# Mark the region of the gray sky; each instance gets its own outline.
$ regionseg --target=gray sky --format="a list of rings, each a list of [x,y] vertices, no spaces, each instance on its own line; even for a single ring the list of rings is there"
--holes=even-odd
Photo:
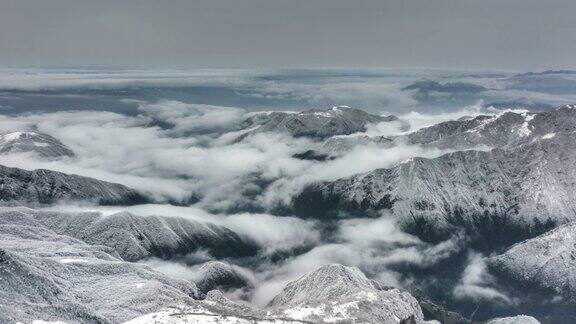
[[[0,0],[0,66],[67,66],[172,67],[341,67],[515,69],[533,70],[548,68],[576,68],[576,1],[570,0],[336,0],[104,0],[95,1],[72,0]]]

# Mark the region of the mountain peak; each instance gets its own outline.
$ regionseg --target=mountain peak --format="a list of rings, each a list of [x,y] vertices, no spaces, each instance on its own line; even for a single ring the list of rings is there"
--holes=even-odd
[[[47,134],[31,131],[16,131],[0,134],[0,153],[2,154],[31,152],[43,158],[52,159],[57,159],[63,157],[73,157],[75,153],[57,139]]]
[[[287,133],[295,137],[309,137],[319,139],[324,139],[338,135],[346,135],[366,131],[368,125],[384,122],[389,122],[398,120],[397,116],[381,116],[369,113],[360,109],[343,106],[336,106],[326,109],[321,109],[317,108],[303,111],[297,113],[277,112],[254,116],[245,122],[248,127],[255,128],[244,135],[266,132],[274,132]]]

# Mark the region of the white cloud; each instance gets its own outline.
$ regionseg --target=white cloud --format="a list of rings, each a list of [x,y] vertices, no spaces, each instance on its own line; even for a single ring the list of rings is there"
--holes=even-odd
[[[153,204],[147,204],[123,207],[109,206],[91,206],[73,205],[68,204],[49,207],[50,210],[76,211],[97,211],[109,215],[125,211],[141,216],[149,216],[154,215],[159,216],[178,217],[194,221],[217,224],[228,228],[240,234],[246,235],[259,245],[263,254],[271,254],[278,251],[288,251],[298,248],[317,245],[320,241],[320,233],[318,229],[318,224],[314,221],[301,219],[293,217],[282,217],[265,214],[246,213],[236,214],[212,214],[200,208]]]
[[[357,218],[340,221],[339,232],[339,237],[349,242],[359,245],[367,245],[376,242],[396,243],[405,244],[418,244],[422,242],[419,239],[413,236],[403,232],[399,229],[394,219],[389,215],[385,215],[379,218],[375,219]]]
[[[387,285],[401,287],[411,278],[405,278],[392,267],[401,264],[408,264],[420,266],[429,266],[442,261],[460,250],[461,246],[460,242],[456,239],[443,242],[438,245],[428,245],[416,238],[403,232],[387,214],[377,219],[362,219],[346,220],[339,222],[334,243],[324,243],[317,246],[305,253],[289,258],[278,264],[272,264],[260,267],[258,275],[259,281],[253,293],[252,302],[258,305],[265,305],[283,288],[285,284],[324,264],[335,263],[358,267],[370,276]]]
[[[270,254],[279,250],[288,251],[297,247],[313,246],[319,244],[320,240],[320,234],[316,227],[315,221],[307,221],[292,217],[281,217],[263,214],[250,214],[244,213],[227,216],[223,221],[224,225],[237,232],[242,233],[252,238],[262,246],[266,253]]]
[[[162,100],[155,103],[143,103],[137,108],[147,116],[160,121],[174,125],[170,132],[171,133],[180,135],[185,134],[197,134],[226,132],[238,128],[240,123],[246,115],[246,110],[237,108],[207,105],[189,104],[172,100]]]
[[[453,293],[456,298],[461,299],[484,300],[494,301],[499,300],[506,303],[512,303],[513,301],[505,294],[490,286],[493,282],[493,277],[488,273],[484,258],[479,254],[471,252],[468,259],[468,264],[463,273],[459,284],[454,288]]]
[[[172,278],[194,281],[195,282],[201,279],[201,275],[197,270],[197,268],[191,267],[184,263],[172,261],[168,261],[155,258],[150,259],[139,262],[148,266],[153,269],[162,273]]]
[[[279,179],[266,189],[259,201],[265,206],[273,206],[279,203],[289,204],[292,198],[299,193],[305,186],[316,182],[331,181],[380,168],[389,168],[400,162],[416,156],[431,158],[439,156],[446,152],[435,148],[428,148],[416,145],[402,145],[399,141],[398,145],[391,147],[383,147],[375,144],[359,145],[354,148],[337,159],[324,162],[315,162],[310,164],[308,168],[297,174],[291,177],[287,176]]]
[[[362,79],[360,81],[353,77],[349,78],[343,77],[313,83],[291,82],[287,81],[281,82],[264,82],[258,85],[258,95],[266,98],[289,99],[308,102],[311,105],[319,106],[332,105],[350,105],[362,109],[375,112],[383,111],[387,107],[400,107],[405,108],[414,106],[419,103],[412,97],[411,93],[401,90],[402,84],[398,78],[389,77]]]
[[[36,128],[59,139],[76,153],[76,157],[57,161],[44,161],[21,155],[0,156],[0,164],[30,169],[43,168],[78,174],[127,185],[150,195],[160,201],[185,200],[193,195],[202,199],[199,206],[216,211],[224,211],[240,207],[257,205],[270,209],[280,204],[286,204],[306,186],[314,182],[331,181],[380,168],[388,168],[415,156],[434,158],[448,151],[406,144],[399,140],[391,147],[372,143],[358,145],[334,159],[322,162],[294,159],[293,154],[319,148],[320,143],[304,138],[294,138],[286,134],[256,134],[238,142],[233,141],[239,122],[246,113],[241,109],[187,104],[175,101],[163,101],[152,104],[141,104],[142,116],[129,116],[108,112],[62,112],[0,117],[0,129]],[[440,121],[484,112],[479,105],[459,112],[440,115],[408,114],[403,117],[415,128]],[[386,125],[373,125],[369,134],[392,134],[399,132],[399,122]],[[151,124],[153,118],[174,124],[175,128],[166,130]],[[220,135],[214,138],[185,136],[197,132],[215,132]],[[233,132],[224,131],[231,127]]]

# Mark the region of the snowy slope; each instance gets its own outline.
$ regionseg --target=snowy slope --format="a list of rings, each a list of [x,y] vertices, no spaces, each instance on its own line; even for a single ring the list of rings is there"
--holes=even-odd
[[[17,213],[9,213],[0,218],[0,322],[5,323],[20,321],[29,322],[36,320],[57,321],[55,320],[89,323],[115,323],[158,310],[176,303],[184,304],[192,303],[199,293],[193,283],[170,279],[144,266],[122,261],[111,248],[91,245],[68,236],[59,235],[34,221]]]
[[[576,223],[568,223],[539,236],[515,245],[504,253],[490,259],[490,266],[498,273],[508,279],[532,288],[539,287],[573,301],[576,294],[576,252]]]
[[[211,291],[201,305],[174,307],[133,319],[126,323],[135,324],[162,323],[351,323],[395,323],[424,323],[421,309],[416,301],[409,293],[392,288],[385,288],[367,279],[359,269],[334,264],[323,266],[290,283],[286,287],[271,303],[270,308],[262,310],[252,308],[229,301],[218,291]]]
[[[145,258],[154,257],[165,258],[192,253],[200,249],[204,249],[217,257],[237,257],[253,255],[257,253],[257,245],[247,238],[239,235],[227,228],[213,224],[197,222],[175,217],[145,216],[138,216],[125,212],[104,216],[98,213],[88,212],[71,213],[61,212],[41,211],[19,207],[17,208],[0,208],[0,219],[16,214],[23,218],[39,224],[61,235],[65,235],[79,239],[89,244],[107,246],[115,250],[125,261],[137,261]]]
[[[492,319],[485,324],[541,324],[538,320],[533,317],[524,315],[517,315],[519,316]]]
[[[294,200],[296,213],[309,217],[330,213],[342,215],[337,211],[346,210],[360,212],[372,209],[390,210],[403,223],[413,223],[415,219],[421,219],[441,229],[449,229],[452,224],[460,226],[464,223],[474,223],[485,216],[497,216],[502,220],[530,226],[536,223],[544,224],[548,222],[562,223],[576,218],[576,158],[576,110],[569,105],[554,111],[528,115],[506,113],[493,120],[460,121],[460,126],[441,127],[437,125],[414,134],[412,141],[421,141],[422,145],[449,146],[485,144],[498,147],[489,151],[467,150],[450,153],[432,159],[414,158],[387,169],[380,169],[332,182],[312,185]],[[469,140],[470,132],[479,134],[475,141]]]
[[[245,121],[245,128],[252,128],[258,126],[245,135],[264,132],[285,132],[297,137],[303,136],[322,139],[337,135],[342,135],[365,131],[368,124],[374,124],[384,122],[398,121],[398,117],[392,116],[383,117],[376,115],[370,114],[359,109],[342,106],[338,106],[330,109],[314,109],[295,113],[275,112],[267,114],[259,114]]]
[[[18,131],[8,133],[0,134],[0,154],[31,152],[45,159],[57,159],[63,157],[73,157],[75,153],[57,139],[49,135],[33,131]]]
[[[336,264],[329,264],[319,268],[290,283],[271,301],[270,305],[275,313],[289,317],[314,322],[324,321],[331,322],[351,321],[355,323],[398,323],[403,320],[412,318],[415,323],[423,323],[423,315],[417,301],[407,292],[392,288],[384,287],[378,283],[368,279],[358,268],[344,266]]]
[[[209,261],[201,265],[198,270],[198,275],[199,279],[195,281],[198,288],[203,292],[208,292],[215,289],[229,290],[231,288],[253,287],[255,279],[251,275],[249,272],[244,269],[234,265],[219,261]]]
[[[17,168],[4,167],[0,165],[0,202],[12,201],[24,204],[48,204],[63,200],[81,200],[93,202],[104,205],[130,205],[146,202],[148,199],[136,191],[123,185],[102,181],[86,177],[41,169],[30,171]]]

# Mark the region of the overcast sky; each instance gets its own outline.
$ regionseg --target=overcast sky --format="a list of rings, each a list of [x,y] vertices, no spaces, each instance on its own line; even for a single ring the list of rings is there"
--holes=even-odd
[[[511,69],[534,70],[548,68],[576,68],[576,1],[572,0],[349,0],[101,0],[0,0],[0,66],[87,66],[142,67],[339,67]]]

